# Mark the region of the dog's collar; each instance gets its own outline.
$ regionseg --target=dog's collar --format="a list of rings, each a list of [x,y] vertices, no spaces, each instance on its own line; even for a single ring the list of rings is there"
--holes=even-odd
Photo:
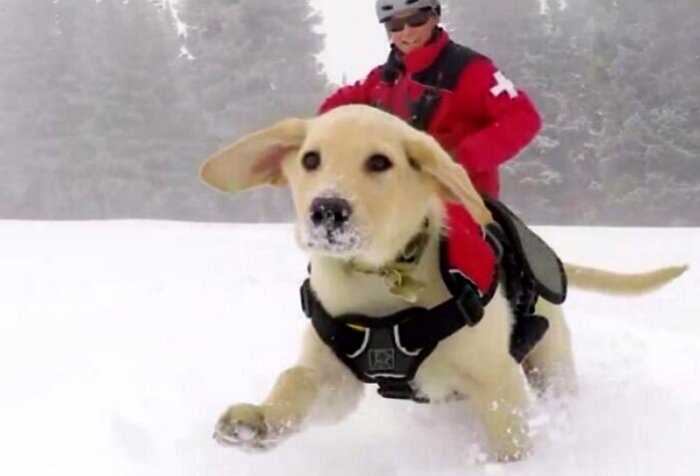
[[[417,266],[425,251],[430,240],[430,235],[428,231],[430,224],[430,220],[426,217],[423,224],[423,228],[412,238],[393,262],[379,267],[372,267],[360,264],[354,260],[350,260],[347,265],[348,270],[365,274],[380,276],[391,293],[410,303],[417,302],[419,292],[425,287],[425,283],[412,277],[411,274]]]

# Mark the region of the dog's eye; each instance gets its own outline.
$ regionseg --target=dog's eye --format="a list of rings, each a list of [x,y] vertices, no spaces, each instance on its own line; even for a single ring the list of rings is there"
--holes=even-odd
[[[321,163],[321,158],[318,152],[311,151],[303,155],[302,161],[302,165],[307,171],[311,171],[315,170],[319,168]]]
[[[394,166],[390,159],[383,155],[379,154],[375,154],[370,157],[366,162],[366,169],[370,172],[376,173],[381,172],[388,170]]]

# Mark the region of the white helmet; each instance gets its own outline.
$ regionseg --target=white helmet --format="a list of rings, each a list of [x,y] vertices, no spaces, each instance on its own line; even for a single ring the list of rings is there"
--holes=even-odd
[[[408,10],[412,10],[424,8],[430,8],[439,15],[440,13],[440,0],[376,0],[376,11],[379,22],[382,23],[386,22],[391,16]]]

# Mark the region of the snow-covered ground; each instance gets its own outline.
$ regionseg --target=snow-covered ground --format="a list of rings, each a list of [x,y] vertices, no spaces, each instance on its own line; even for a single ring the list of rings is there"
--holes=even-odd
[[[637,298],[615,298],[573,291],[566,305],[573,334],[581,385],[580,397],[571,402],[536,402],[531,421],[538,451],[530,460],[510,465],[482,465],[475,420],[461,405],[429,406],[382,400],[370,388],[360,409],[341,425],[308,430],[267,455],[250,455],[217,446],[211,438],[214,422],[227,404],[261,399],[279,371],[294,360],[305,321],[298,307],[298,287],[305,273],[305,258],[294,246],[288,225],[243,225],[116,221],[110,222],[53,223],[0,221],[0,475],[25,475],[236,475],[354,475],[373,476],[498,474],[543,476],[550,475],[699,475],[700,394],[700,229],[596,229],[543,227],[537,229],[568,261],[634,271],[672,263],[689,263],[692,269],[674,284],[654,294]]]

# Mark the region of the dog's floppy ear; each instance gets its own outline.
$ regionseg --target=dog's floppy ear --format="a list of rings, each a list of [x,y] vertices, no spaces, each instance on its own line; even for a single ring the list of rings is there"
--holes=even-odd
[[[247,135],[231,145],[217,152],[207,159],[200,170],[200,176],[205,183],[221,191],[228,192],[237,192],[265,184],[276,185],[283,185],[287,183],[282,174],[281,167],[282,161],[290,154],[297,151],[301,147],[306,135],[307,124],[305,120],[293,118],[284,120],[269,128]]]
[[[409,158],[419,166],[421,170],[431,175],[438,181],[447,200],[459,202],[463,204],[478,223],[482,225],[486,225],[493,222],[493,217],[485,205],[481,197],[474,187],[466,171],[449,156],[435,139],[427,134],[418,131],[412,130],[406,140],[406,150]]]

